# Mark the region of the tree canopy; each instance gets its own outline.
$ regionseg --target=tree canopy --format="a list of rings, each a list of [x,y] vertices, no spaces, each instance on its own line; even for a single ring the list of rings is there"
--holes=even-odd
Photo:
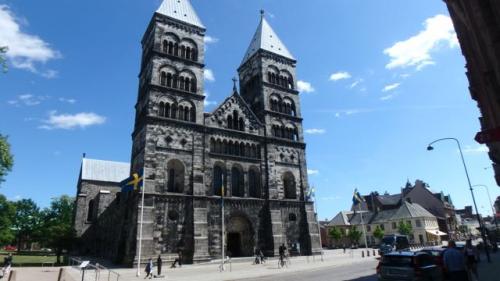
[[[342,238],[343,234],[343,233],[338,227],[334,226],[329,232],[329,236],[336,242],[340,240]]]
[[[351,226],[350,230],[349,231],[348,236],[351,241],[351,243],[358,244],[360,237],[361,239],[362,233],[362,232],[358,230],[357,229],[355,226]]]
[[[398,226],[398,230],[400,234],[405,235],[409,235],[413,233],[413,231],[411,223],[406,223],[408,222],[401,221]]]
[[[18,251],[20,251],[23,242],[30,242],[36,239],[38,235],[38,231],[40,230],[41,219],[41,215],[40,210],[36,203],[30,199],[22,199],[14,203],[15,209],[15,217],[12,225],[14,230],[16,234],[17,241]]]
[[[11,202],[7,200],[5,196],[0,194],[0,246],[8,245],[12,243],[15,239],[15,234],[12,228],[12,226],[16,213],[15,209],[15,205]]]
[[[382,228],[378,225],[377,225],[373,233],[373,236],[378,239],[379,239],[379,240],[383,238],[384,234],[384,230],[382,230]]]
[[[4,177],[8,174],[6,173],[10,172],[14,163],[13,157],[10,151],[10,145],[9,145],[7,137],[0,134],[0,184],[5,180]]]

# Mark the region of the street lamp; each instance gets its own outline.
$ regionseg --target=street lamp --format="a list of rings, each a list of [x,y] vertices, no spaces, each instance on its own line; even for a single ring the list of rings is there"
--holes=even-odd
[[[492,218],[493,218],[495,223],[496,229],[498,229],[498,225],[496,217],[496,212],[490,195],[489,188],[488,186],[481,184],[477,184],[472,186],[473,187],[484,187],[486,189],[489,200],[490,205],[492,212]]]
[[[487,256],[488,262],[491,262],[490,254],[489,253],[487,240],[486,238],[484,225],[481,218],[479,213],[478,210],[475,198],[469,175],[461,147],[459,140],[455,138],[442,138],[432,142],[427,146],[427,150],[430,151],[434,150],[433,144],[441,141],[450,140],[455,141],[459,149],[460,154],[461,158],[464,168],[468,183],[471,192],[472,198],[476,212],[477,218],[481,229],[481,233]]]

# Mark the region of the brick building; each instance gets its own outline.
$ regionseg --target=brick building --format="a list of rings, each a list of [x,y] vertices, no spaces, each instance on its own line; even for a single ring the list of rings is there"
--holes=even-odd
[[[500,132],[500,22],[500,2],[496,0],[444,0],[447,5],[456,30],[463,54],[466,60],[467,76],[470,84],[469,88],[472,98],[476,101],[482,115],[479,119],[483,131],[488,131],[492,134],[496,134],[496,141],[487,143],[489,150],[489,156],[493,163],[493,168],[495,172],[497,184],[500,185],[500,144],[499,140]]]
[[[210,113],[204,113],[204,38],[206,29],[188,0],[164,0],[152,18],[142,40],[142,56],[131,159],[131,172],[144,170],[145,200],[144,214],[143,259],[162,255],[164,260],[172,259],[179,249],[183,251],[185,262],[196,262],[221,257],[221,239],[225,239],[226,250],[233,256],[251,256],[255,247],[259,247],[268,255],[276,255],[281,243],[300,249],[302,255],[320,251],[319,231],[311,202],[306,201],[308,182],[299,93],[296,89],[296,61],[266,20],[263,13],[256,31],[238,69],[240,92],[235,82],[229,97]],[[75,226],[84,225],[89,213],[96,218],[90,223],[98,225],[103,220],[116,222],[106,235],[98,226],[91,236],[108,246],[99,248],[81,232],[81,249],[122,263],[131,264],[137,261],[138,224],[140,211],[138,194],[116,194],[104,212],[94,210],[101,195],[101,190],[110,191],[110,186],[88,186],[88,195],[78,197]],[[224,185],[226,233],[221,236],[221,200],[222,187]],[[114,242],[106,238],[114,235]]]

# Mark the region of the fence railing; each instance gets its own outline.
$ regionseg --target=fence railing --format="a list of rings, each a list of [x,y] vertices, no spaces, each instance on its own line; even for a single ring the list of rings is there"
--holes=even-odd
[[[69,266],[80,271],[80,275],[82,278],[82,280],[89,281],[120,281],[120,274],[103,266],[98,263],[94,263],[90,262],[84,269],[79,266],[83,263],[83,260],[79,258],[73,257],[69,257]]]

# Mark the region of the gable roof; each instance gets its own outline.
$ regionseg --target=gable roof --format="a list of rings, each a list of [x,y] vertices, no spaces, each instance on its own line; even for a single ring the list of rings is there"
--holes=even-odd
[[[190,2],[189,0],[164,0],[156,12],[179,21],[195,26],[199,27],[204,29],[205,28]]]
[[[250,115],[249,119],[254,122],[261,127],[263,127],[264,126],[260,120],[255,114],[246,101],[239,94],[236,89],[237,88],[233,88],[233,94],[229,96],[210,113],[209,115],[214,115],[220,110],[224,111],[224,106],[227,102],[233,98],[237,101],[240,106],[247,112],[243,112]]]
[[[330,226],[343,226],[350,225],[350,221],[349,223],[350,218],[348,218],[354,214],[354,213],[350,211],[341,211],[327,224]]]
[[[414,203],[410,203],[406,201],[404,201],[404,202],[394,215],[392,218],[394,220],[410,218],[425,217],[436,217],[433,215],[421,206],[418,204]]]
[[[130,173],[130,164],[128,163],[99,160],[94,159],[82,158],[81,175],[81,180],[87,180],[118,183],[129,177]]]
[[[261,20],[257,29],[244,56],[241,64],[243,64],[249,59],[256,53],[260,50],[264,50],[284,57],[293,60],[295,60],[293,56],[282,42],[278,36],[274,31],[262,14]]]

